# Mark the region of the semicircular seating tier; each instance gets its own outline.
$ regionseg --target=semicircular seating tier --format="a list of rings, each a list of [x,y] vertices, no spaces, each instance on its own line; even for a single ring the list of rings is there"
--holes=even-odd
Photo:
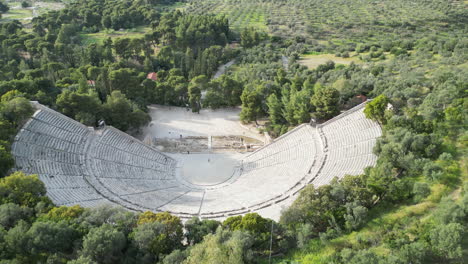
[[[12,152],[16,160],[16,169],[33,174],[37,174],[47,187],[47,195],[58,205],[71,205],[78,204],[89,208],[103,203],[120,205],[131,210],[144,211],[167,211],[184,218],[196,216],[204,218],[221,219],[229,216],[255,212],[267,217],[278,218],[281,209],[290,204],[302,188],[309,184],[318,186],[329,183],[334,177],[340,178],[347,174],[355,175],[363,172],[364,168],[375,165],[376,157],[371,151],[381,133],[380,125],[364,117],[362,104],[316,127],[306,124],[301,125],[275,140],[271,143],[245,156],[233,171],[231,178],[220,184],[208,186],[193,185],[180,179],[177,174],[177,160],[110,126],[100,129],[89,128],[59,113],[39,104],[35,103],[37,110],[16,136],[12,148]]]

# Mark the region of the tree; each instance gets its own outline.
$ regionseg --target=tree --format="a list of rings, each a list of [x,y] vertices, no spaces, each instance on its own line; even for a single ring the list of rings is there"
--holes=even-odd
[[[32,5],[30,3],[26,1],[22,1],[21,3],[21,7],[24,8],[30,7]]]
[[[183,226],[181,220],[176,216],[174,216],[167,212],[157,213],[156,214],[148,211],[141,214],[138,219],[137,223],[139,225],[147,223],[159,222],[159,223],[163,224],[164,229],[164,233],[168,248],[175,249],[180,247],[183,236],[183,232],[182,230]]]
[[[269,241],[271,237],[271,228],[274,223],[272,220],[261,217],[258,213],[249,213],[243,216],[236,216],[227,218],[223,223],[223,226],[228,228],[233,231],[238,230],[252,234],[254,239],[254,243],[252,247],[257,250],[269,250]],[[277,236],[281,236],[280,226],[277,225],[274,227],[276,234],[273,247],[277,247]]]
[[[3,103],[0,107],[0,112],[3,118],[7,120],[13,124],[17,128],[23,125],[27,118],[31,116],[33,112],[33,108],[28,100],[22,97],[16,97],[8,101]]]
[[[31,208],[25,207],[20,207],[19,205],[12,203],[8,203],[0,205],[0,225],[4,227],[4,228],[8,230],[16,225],[18,221],[22,220],[26,220],[27,221],[32,215],[33,211]]]
[[[367,217],[367,215],[368,209],[365,207],[360,205],[356,202],[352,202],[354,203],[347,203],[346,205],[347,213],[344,215],[345,223],[346,228],[350,231],[355,230],[362,225],[365,221]]]
[[[1,96],[1,102],[6,102],[10,101],[15,98],[18,97],[23,97],[25,96],[24,93],[21,92],[17,90],[11,90]]]
[[[216,230],[220,224],[218,221],[212,220],[201,220],[197,217],[193,217],[193,218],[187,221],[184,226],[186,230],[185,237],[186,237],[189,244],[192,245],[196,244],[202,241],[204,236],[205,237],[207,234],[211,234],[216,232]]]
[[[296,236],[297,242],[297,246],[302,249],[303,248],[305,248],[310,240],[313,236],[314,235],[313,228],[310,224],[306,223],[307,224],[302,224],[298,227]]]
[[[31,227],[25,235],[28,239],[28,249],[31,255],[37,256],[37,257],[50,255],[56,253],[70,253],[73,247],[73,243],[77,236],[76,231],[72,228],[68,226],[65,222],[34,222]]]
[[[282,124],[284,121],[284,119],[282,115],[282,105],[278,98],[277,98],[276,94],[272,93],[267,99],[267,102],[269,118],[270,122],[274,125],[278,124]]]
[[[119,91],[113,91],[110,96],[107,97],[107,101],[103,105],[103,116],[107,123],[121,130],[126,131],[131,128],[139,128],[144,125],[148,123],[151,119],[148,114],[141,111],[129,100]]]
[[[429,184],[428,184],[424,182],[416,182],[413,187],[413,191],[412,192],[414,196],[414,200],[417,202],[419,202],[430,194],[431,192]]]
[[[466,215],[462,207],[456,203],[449,197],[445,197],[441,200],[439,208],[435,211],[435,218],[438,222],[442,224],[457,223],[462,223]]]
[[[426,258],[430,251],[430,249],[426,242],[419,242],[415,242],[408,244],[404,245],[393,255],[389,256],[389,263],[405,263],[422,264],[427,263]]]
[[[244,88],[244,90],[241,97],[242,105],[242,109],[240,115],[240,117],[241,121],[246,122],[254,121],[256,122],[261,112],[261,100],[259,92],[258,92],[254,87],[250,86]]]
[[[7,177],[0,179],[0,204],[7,203],[14,203],[22,206],[33,207],[38,203],[41,202],[52,203],[46,195],[46,189],[44,183],[40,181],[37,175],[32,175],[26,176],[23,172],[19,171],[14,173]]]
[[[246,48],[250,48],[254,46],[259,44],[261,40],[261,36],[260,34],[255,28],[251,27],[247,27],[242,30],[240,34],[241,41],[240,43],[242,47]]]
[[[92,258],[80,256],[78,259],[72,260],[67,262],[67,264],[99,264],[91,259]]]
[[[188,88],[189,103],[192,109],[192,112],[197,112],[199,113],[201,106],[201,92],[202,90],[206,90],[208,81],[207,77],[204,75],[200,75],[191,80],[190,84]]]
[[[61,210],[57,213],[51,213],[51,220],[55,220],[55,216],[65,218],[66,220],[66,216],[70,214],[79,214],[77,222],[81,223],[81,226],[85,228],[99,227],[106,223],[113,223],[113,227],[117,230],[127,235],[131,233],[136,224],[137,218],[136,214],[121,207],[115,206],[104,205],[91,208],[87,208],[81,213],[79,213],[79,208],[75,208],[75,210],[69,210],[65,211]]]
[[[6,144],[1,144],[2,140],[4,142],[9,142],[16,132],[16,131],[12,123],[0,117],[0,145],[8,145]]]
[[[95,125],[98,118],[101,114],[102,106],[98,96],[96,92],[92,90],[88,90],[90,91],[85,93],[76,92],[69,90],[64,90],[57,98],[56,103],[59,111],[68,116],[86,125],[93,126]]]
[[[132,49],[130,47],[131,43],[131,39],[129,38],[118,38],[114,40],[113,46],[116,54],[121,56],[122,58],[126,59],[130,58],[132,53]]]
[[[83,242],[83,248],[82,253],[83,257],[88,257],[95,261],[99,263],[115,263],[121,258],[122,252],[126,245],[126,238],[124,234],[108,224],[103,224],[102,226],[95,228],[91,229],[89,233],[84,237]]]
[[[294,86],[290,88],[290,84],[286,84],[283,88],[282,93],[283,115],[289,125],[296,125],[302,123],[308,122],[310,119],[310,91],[306,90],[297,91]]]
[[[269,233],[270,231],[270,226],[271,220],[262,217],[257,213],[249,213],[241,217],[241,220],[239,225],[235,225],[231,230],[241,230],[251,232],[258,235],[264,233]],[[223,223],[223,225],[227,225],[227,223]]]
[[[0,1],[0,13],[5,13],[9,11],[9,6],[2,1]]]
[[[252,236],[241,231],[235,231],[223,230],[220,226],[214,234],[209,234],[205,236],[202,242],[193,246],[189,253],[189,255],[184,263],[190,264],[207,263],[233,264],[242,263],[250,263],[253,259],[253,255],[251,249],[253,242]]]
[[[144,100],[146,95],[143,92],[140,85],[142,81],[138,79],[137,73],[134,69],[124,68],[120,68],[122,69],[114,70],[109,72],[109,82],[112,91],[120,90],[127,98],[134,100],[138,98]]]
[[[434,228],[430,233],[430,241],[433,248],[438,254],[448,260],[451,260],[461,258],[462,254],[462,246],[461,244],[464,233],[464,228],[461,224],[455,223],[451,223],[446,225],[439,225]]]
[[[46,215],[41,217],[44,219],[57,222],[64,221],[70,222],[76,219],[82,215],[84,211],[84,208],[78,205],[73,205],[75,206],[65,206],[55,207],[48,211]]]
[[[28,253],[28,237],[25,235],[29,229],[28,223],[23,220],[20,220],[15,227],[11,228],[4,237],[5,244],[8,252],[12,255],[22,256],[23,259]]]
[[[368,118],[378,122],[382,125],[386,124],[385,113],[385,109],[386,111],[389,101],[389,100],[386,96],[382,94],[377,97],[370,102],[366,104],[364,111],[365,116]]]
[[[147,261],[150,259],[154,262],[158,260],[160,255],[169,253],[174,249],[171,244],[169,240],[165,231],[165,224],[158,222],[148,222],[139,225],[135,228],[132,234],[133,241],[137,248],[144,254],[143,258]]]
[[[183,251],[177,249],[177,250],[172,251],[169,255],[165,256],[162,262],[162,264],[170,264],[183,263],[184,261],[187,257],[188,252],[187,250]]]
[[[335,89],[330,87],[322,86],[316,86],[318,87],[315,92],[311,99],[311,103],[315,108],[315,114],[318,119],[329,119],[333,117],[339,113],[338,103],[339,101],[339,92]]]
[[[288,209],[283,212],[279,222],[285,225],[292,229],[296,229],[301,224],[309,223],[312,226],[314,234],[318,234],[320,232],[325,232],[331,225],[330,223],[336,222],[336,219],[339,213],[343,214],[342,212],[344,208],[342,207],[343,200],[336,196],[332,191],[333,186],[325,185],[316,188],[312,185],[307,185],[301,192],[299,196]]]
[[[343,249],[340,254],[342,259],[342,263],[356,264],[375,263],[379,263],[380,258],[374,253],[372,251],[368,250],[361,250],[353,251],[350,249]]]
[[[13,157],[10,151],[4,145],[0,145],[0,178],[4,177],[13,166],[14,166],[15,162]]]
[[[55,43],[59,45],[67,45],[72,43],[78,38],[75,33],[78,31],[78,27],[76,25],[70,24],[62,24],[60,29]]]

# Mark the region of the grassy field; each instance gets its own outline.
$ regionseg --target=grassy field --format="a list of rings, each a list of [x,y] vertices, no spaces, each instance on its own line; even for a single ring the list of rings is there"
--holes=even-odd
[[[109,37],[113,39],[116,38],[120,38],[124,37],[129,38],[135,38],[142,37],[145,33],[149,31],[151,29],[148,27],[141,26],[133,29],[129,29],[121,31],[108,30],[102,31],[95,33],[85,34],[81,34],[82,42],[84,44],[101,43],[106,39]]]
[[[241,5],[237,4],[233,5],[231,3],[222,1],[208,1],[201,3],[196,2],[196,3],[185,7],[185,11],[197,14],[205,14],[209,13],[219,15],[224,15],[229,19],[230,27],[235,30],[240,30],[247,27],[253,27],[261,30],[268,31],[268,28],[266,18],[266,13],[267,9],[265,8],[266,4],[251,2],[245,2]]]
[[[52,10],[59,10],[64,8],[64,4],[59,2],[42,2],[38,1],[34,2],[32,7],[24,8],[21,7],[21,2],[9,2],[8,5],[10,8],[10,10],[2,15],[1,21],[19,20],[21,23],[25,24],[30,23],[33,17],[37,16]]]
[[[7,3],[10,8],[10,10],[2,15],[2,20],[8,21],[9,20],[19,20],[23,22],[30,21],[32,18],[33,14],[32,9],[28,8],[28,9],[21,8],[20,3],[15,2],[11,3]]]
[[[201,14],[223,14],[228,17],[234,30],[250,26],[262,28],[268,28],[268,32],[274,35],[289,37],[294,36],[307,36],[312,41],[328,40],[345,40],[349,42],[377,41],[389,39],[398,39],[402,36],[415,34],[413,28],[418,27],[416,39],[424,36],[438,29],[442,32],[449,25],[446,21],[457,19],[456,10],[463,10],[466,6],[466,2],[451,0],[435,0],[427,2],[423,0],[407,1],[403,0],[381,1],[372,1],[371,5],[368,1],[356,0],[342,1],[298,0],[283,1],[279,0],[263,1],[209,0],[189,0],[185,10],[190,13]]]
[[[371,221],[360,230],[344,235],[325,243],[318,239],[314,239],[310,241],[306,249],[301,251],[299,250],[291,254],[290,258],[298,263],[327,263],[328,258],[342,248],[361,248],[362,238],[379,240],[385,235],[382,226],[389,226],[398,225],[402,219],[411,219],[411,221],[404,223],[406,229],[410,230],[425,221],[429,221],[442,196],[449,194],[450,189],[442,185],[433,185],[431,195],[420,203],[398,206],[394,208],[376,208],[370,212],[371,217],[375,219]],[[388,253],[390,249],[381,245],[372,249],[375,253],[384,255]],[[468,258],[468,249],[464,249],[464,258]],[[468,243],[468,235],[464,238],[464,242]],[[461,191],[458,189],[452,192],[452,194]],[[455,201],[458,198],[454,197]],[[278,261],[275,263],[281,263]]]
[[[341,64],[348,65],[352,62],[359,63],[360,61],[357,57],[353,57],[347,58],[338,57],[332,54],[306,54],[308,55],[303,55],[299,61],[300,64],[306,66],[310,69],[314,69],[318,67],[319,65],[324,64],[328,61],[332,61],[336,64]]]

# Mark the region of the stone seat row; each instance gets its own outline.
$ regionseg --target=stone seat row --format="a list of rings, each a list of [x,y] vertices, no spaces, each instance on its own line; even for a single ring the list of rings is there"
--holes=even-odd
[[[67,117],[63,115],[56,115],[58,113],[43,109],[37,112],[36,112],[33,118],[37,119],[50,124],[54,126],[59,127],[72,133],[77,134],[83,136],[90,132],[87,127],[74,120]]]
[[[62,175],[81,175],[81,168],[78,164],[63,163],[46,160],[36,160],[23,157],[16,156],[15,159],[17,168],[26,171],[30,173],[39,174]]]
[[[329,161],[330,165],[326,165],[322,173],[325,174],[329,173],[334,174],[338,176],[342,176],[345,171],[358,171],[359,169],[362,174],[364,168],[374,161],[373,154],[368,154],[364,155],[338,160],[333,160]]]
[[[293,146],[289,145],[294,142],[294,147],[307,140],[310,135],[308,129],[309,126],[304,126],[304,125],[291,131],[277,139],[273,143],[275,144],[270,144],[256,151],[244,158],[245,161],[252,161],[273,155],[275,153],[280,152],[285,150],[289,147],[293,147]]]
[[[117,131],[113,128],[107,128],[100,137],[99,140],[102,144],[105,144],[114,148],[117,148],[133,154],[139,156],[162,163],[168,163],[175,164],[174,160],[158,151],[155,151],[154,149],[119,131]]]
[[[284,149],[277,148],[273,149],[273,148],[268,151],[264,152],[253,157],[251,156],[243,160],[244,169],[248,169],[250,165],[254,164],[273,163],[277,162],[281,162],[288,158],[292,158],[301,155],[309,155],[314,154],[313,148],[316,142],[309,140],[305,140],[301,142],[296,142],[292,141],[288,144],[284,145]]]
[[[175,165],[176,164],[169,164],[167,165],[163,163],[159,163],[149,159],[136,156],[131,153],[126,152],[119,149],[112,148],[111,146],[99,144],[94,148],[92,152],[92,156],[99,159],[115,162],[125,164],[130,164],[134,166],[141,167],[163,171],[173,170]]]
[[[118,178],[153,179],[164,179],[169,178],[174,176],[174,171],[159,171],[151,169],[148,169],[141,167],[134,166],[126,164],[121,164],[97,159],[93,159],[91,162],[92,166],[91,167],[93,171],[92,173],[97,177],[110,178]]]
[[[110,189],[115,193],[122,196],[132,195],[150,192],[155,191],[162,189],[172,188],[177,186],[180,184],[175,180],[153,180],[151,181],[138,179],[134,179],[131,181],[125,181],[125,185],[124,183],[118,179],[108,178],[101,178],[100,180],[104,186]]]
[[[364,141],[371,139],[375,139],[377,134],[379,134],[380,129],[377,127],[373,127],[360,131],[348,130],[349,127],[344,127],[339,131],[330,132],[324,129],[324,133],[326,134],[329,147],[336,147],[349,145],[353,145],[359,142]]]
[[[82,187],[80,188],[89,187],[89,185],[84,179],[82,175],[71,175],[51,174],[41,174],[39,177],[45,184],[49,189],[56,189],[73,188]]]
[[[306,163],[310,162],[310,158],[315,156],[308,153],[307,148],[301,148],[303,149],[298,149],[294,151],[282,152],[283,155],[276,155],[254,162],[243,163],[243,173],[258,169],[268,167],[282,166],[282,167],[286,166],[291,165],[292,161],[298,160],[300,162]],[[304,146],[313,146],[313,144],[311,143]]]
[[[23,129],[28,130],[32,132],[36,132],[36,133],[49,135],[60,139],[64,141],[68,141],[72,143],[77,144],[83,143],[84,138],[83,136],[63,129],[59,127],[56,127],[44,122],[35,120],[37,122],[31,122],[26,125]]]
[[[331,160],[339,160],[345,158],[353,157],[362,155],[371,154],[373,153],[373,148],[375,144],[376,140],[372,139],[373,140],[362,141],[357,143],[353,145],[348,145],[337,148],[332,148],[329,152],[329,156]]]
[[[57,188],[59,189],[49,188],[47,190],[47,194],[54,202],[58,206],[62,205],[77,204],[83,201],[102,199],[103,197],[97,193],[94,189],[88,186],[84,188]]]
[[[83,144],[76,144],[69,141],[66,141],[59,138],[51,135],[34,132],[27,130],[22,130],[16,140],[19,141],[42,146],[58,150],[81,154],[83,153]]]
[[[20,141],[16,141],[14,146],[14,150],[17,156],[23,157],[27,157],[31,159],[46,160],[60,162],[64,163],[79,164],[80,162],[80,155],[74,153],[63,151],[59,151],[49,148],[32,144],[25,143]]]
[[[356,112],[346,116],[340,119],[338,119],[333,122],[324,124],[321,129],[326,129],[329,134],[337,132],[340,133],[343,128],[347,127],[349,131],[356,132],[363,131],[373,127],[378,126],[378,124],[366,118],[362,112]]]

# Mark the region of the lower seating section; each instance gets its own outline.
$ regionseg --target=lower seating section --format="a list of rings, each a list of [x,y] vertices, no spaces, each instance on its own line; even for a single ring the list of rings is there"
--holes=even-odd
[[[239,177],[232,183],[221,188],[210,190],[205,190],[205,195],[200,213],[204,217],[209,217],[220,214],[225,216],[230,214],[243,213],[273,202],[278,199],[284,196],[289,195],[288,191],[298,184],[308,172],[315,159],[318,158],[321,143],[315,128],[308,125],[302,125],[277,139],[272,143],[250,154],[243,159]]]
[[[110,191],[120,199],[132,201],[132,197],[123,197],[131,194],[135,195],[149,193],[153,193],[163,189],[172,187],[177,185],[175,181],[175,168],[176,164],[175,160],[135,139],[134,138],[111,127],[106,127],[102,132],[101,130],[91,143],[88,153],[87,166],[91,177],[95,177],[102,186],[96,186],[96,188],[105,188]],[[145,203],[139,205],[146,207]],[[148,205],[152,209],[153,205]]]

